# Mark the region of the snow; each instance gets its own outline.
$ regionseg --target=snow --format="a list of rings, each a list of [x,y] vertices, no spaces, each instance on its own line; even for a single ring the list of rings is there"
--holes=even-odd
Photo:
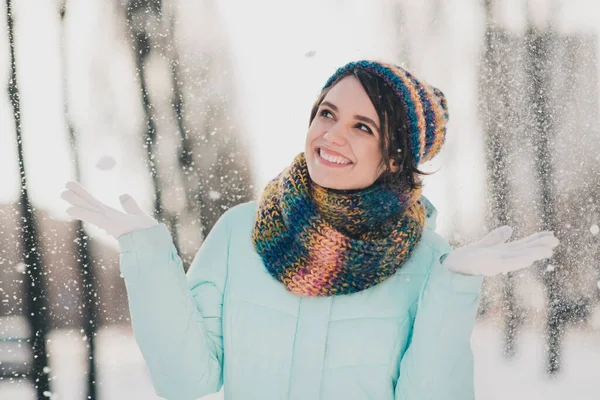
[[[155,393],[142,356],[128,327],[114,326],[99,331],[97,341],[98,385],[99,399],[122,400],[142,400],[161,399]],[[82,372],[86,368],[85,351],[85,342],[81,340],[81,334],[76,330],[54,330],[49,339],[49,347],[51,366],[52,387],[53,391],[51,399],[70,400],[80,400],[84,398],[86,379]],[[10,382],[0,381],[0,399],[23,400],[34,400],[34,390],[27,381],[16,381]],[[205,400],[223,399],[221,394],[204,397]]]
[[[212,200],[216,200],[220,199],[222,195],[221,194],[220,192],[214,190],[210,190],[208,194],[209,194],[209,198]]]
[[[15,270],[20,273],[23,273],[24,275],[26,268],[26,264],[24,262],[20,262],[15,265]]]
[[[449,99],[451,118],[445,151],[427,170],[442,170],[427,180],[425,194],[435,203],[439,213],[438,229],[444,233],[453,232],[455,241],[468,241],[485,232],[483,198],[487,178],[483,166],[483,130],[477,107],[477,79],[483,36],[483,19],[478,5],[460,0],[439,2],[435,13],[431,1],[417,2],[398,0],[409,16],[399,31],[388,0],[373,8],[372,2],[307,0],[285,5],[274,0],[222,2],[218,4],[231,45],[232,60],[237,68],[234,83],[241,109],[245,112],[242,130],[250,136],[258,191],[302,149],[308,111],[323,82],[337,67],[350,60],[362,58],[405,59],[419,76],[443,89]],[[77,128],[82,180],[96,198],[118,208],[117,195],[127,190],[147,211],[153,204],[139,139],[141,111],[134,65],[110,2],[69,2],[68,36],[69,112]],[[31,203],[65,220],[65,203],[58,196],[74,171],[65,125],[61,87],[61,63],[57,45],[60,31],[55,2],[42,1],[35,7],[27,7],[26,2],[14,2],[20,95],[22,99],[23,130]],[[551,379],[544,374],[545,342],[541,328],[525,328],[519,336],[516,357],[510,361],[503,359],[501,327],[489,320],[478,323],[473,334],[477,399],[600,399],[600,310],[596,307],[588,321],[588,328],[570,328],[564,336],[562,373]],[[157,399],[141,356],[128,327],[113,326],[98,332],[99,388],[101,399]],[[515,33],[524,31],[527,5],[539,12],[531,14],[537,25],[554,18],[561,33],[600,34],[598,5],[591,0],[556,1],[551,9],[547,0],[498,2],[499,23]],[[49,344],[53,364],[45,369],[51,376],[55,392],[46,394],[49,399],[80,399],[84,397],[85,341],[80,331],[53,331]],[[0,144],[0,171],[0,204],[17,202],[20,191],[11,112],[6,95],[0,101]],[[203,7],[190,1],[178,22],[191,50],[201,40],[211,41],[192,27],[206,27],[206,21],[197,22]],[[4,381],[0,382],[0,399],[33,399],[33,391],[27,382]],[[579,226],[566,223],[561,228],[579,227],[590,243],[597,243],[600,228],[596,217]],[[543,304],[546,298],[539,283],[528,283],[519,299]],[[580,174],[586,158],[571,156],[571,148],[563,145],[574,164],[560,166],[560,174],[571,169]],[[0,41],[0,69],[6,77],[9,66],[7,40]],[[600,287],[597,272],[581,280],[595,292]],[[103,231],[89,227],[98,239],[115,246]],[[164,93],[170,82],[153,80],[154,89]],[[208,196],[215,201],[227,193],[214,190]],[[547,265],[547,272],[561,272],[562,265]],[[24,274],[25,263],[7,266]],[[581,139],[582,131],[560,137]],[[518,185],[525,195],[534,185]],[[517,204],[529,213],[529,201]],[[599,160],[593,145],[586,148]],[[222,393],[205,398],[221,399]],[[525,169],[518,174],[526,176],[531,172]],[[269,9],[269,13],[255,13],[260,9]],[[214,129],[208,135],[218,136]]]
[[[101,156],[96,164],[96,168],[100,170],[111,170],[116,164],[116,162],[114,158],[110,156]]]
[[[600,336],[598,330],[586,329],[571,330],[565,333],[562,372],[555,378],[548,378],[544,371],[544,339],[541,331],[531,328],[525,329],[518,337],[516,357],[511,361],[505,360],[502,354],[502,336],[498,325],[490,321],[482,321],[477,324],[473,332],[472,345],[475,361],[475,384],[477,400],[563,400],[569,398],[580,400],[597,400],[600,392],[600,381],[597,376],[600,366]],[[104,400],[147,400],[160,399],[154,392],[144,361],[128,327],[111,327],[101,330],[98,335],[99,399]],[[50,399],[79,400],[84,398],[85,378],[81,372],[85,367],[83,343],[75,331],[61,330],[52,333],[49,345],[52,363],[51,372],[54,391]],[[33,390],[26,381],[12,382],[0,382],[0,399],[23,400],[34,400]],[[203,397],[203,400],[223,400],[223,392]]]
[[[474,329],[472,343],[475,359],[476,400],[561,400],[566,399],[589,400],[598,400],[600,391],[600,381],[597,374],[600,369],[600,336],[596,330],[571,330],[566,333],[563,344],[563,364],[561,373],[553,378],[548,377],[544,372],[545,344],[543,333],[537,330],[526,330],[520,334],[515,358],[510,362],[505,360],[501,351],[501,331],[491,323],[479,323]]]

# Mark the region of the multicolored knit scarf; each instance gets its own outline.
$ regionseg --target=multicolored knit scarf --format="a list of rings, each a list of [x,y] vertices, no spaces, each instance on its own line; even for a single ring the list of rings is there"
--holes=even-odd
[[[252,236],[253,243],[270,274],[284,285],[290,292],[305,296],[328,296],[354,293],[371,287],[393,275],[409,258],[420,239],[425,225],[426,211],[419,199],[422,190],[412,191],[389,187],[382,183],[376,183],[366,189],[345,191],[328,189],[317,185],[309,177],[304,154],[300,153],[289,167],[267,185],[260,199]]]

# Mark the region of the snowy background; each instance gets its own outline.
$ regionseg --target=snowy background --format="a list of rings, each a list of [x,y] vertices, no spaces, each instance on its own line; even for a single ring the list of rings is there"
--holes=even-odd
[[[186,104],[185,115],[192,133],[217,137],[208,150],[230,146],[224,137],[235,136],[241,143],[235,152],[243,164],[251,165],[251,190],[255,195],[302,149],[310,108],[324,82],[338,67],[352,60],[370,58],[394,61],[445,92],[451,113],[444,151],[424,169],[438,172],[427,178],[424,192],[438,209],[438,231],[455,244],[473,240],[488,231],[491,224],[486,205],[490,182],[486,170],[486,115],[483,111],[480,79],[486,28],[491,23],[513,37],[522,36],[531,25],[543,30],[551,25],[559,34],[584,38],[581,52],[558,51],[556,97],[569,85],[576,87],[575,99],[564,106],[572,118],[558,118],[562,134],[556,142],[556,183],[563,195],[598,205],[600,137],[596,124],[600,111],[598,96],[600,5],[597,0],[505,0],[493,2],[493,21],[487,19],[483,0],[305,0],[296,2],[224,0],[220,1],[163,0],[163,11],[174,23],[161,38],[162,26],[146,20],[146,26],[154,35],[156,49],[145,61],[145,72],[161,144],[157,148],[164,179],[177,189],[181,178],[174,173],[176,124],[171,111],[171,84],[167,59],[177,54]],[[58,0],[18,0],[12,1],[17,72],[21,102],[22,133],[29,194],[33,206],[54,224],[67,224],[66,203],[59,198],[66,181],[75,179],[74,163],[66,127],[69,120],[76,129],[81,183],[98,199],[116,208],[120,193],[130,193],[149,212],[153,207],[153,188],[141,139],[146,121],[133,49],[123,11],[126,0],[67,1],[65,21],[61,22]],[[477,399],[600,399],[600,313],[598,302],[600,259],[597,215],[582,210],[589,218],[562,224],[566,232],[579,231],[568,244],[578,256],[561,276],[561,283],[573,299],[588,298],[585,319],[570,322],[563,331],[561,372],[551,377],[545,373],[546,345],[544,337],[547,306],[543,280],[531,270],[516,275],[513,283],[522,318],[513,359],[503,357],[503,332],[507,310],[502,300],[505,281],[501,278],[486,280],[484,305],[473,336]],[[98,390],[101,399],[155,399],[143,361],[130,332],[123,289],[114,257],[118,250],[116,241],[91,225],[84,228],[103,249],[101,293],[105,307],[97,340]],[[54,329],[48,340],[54,399],[84,399],[85,344],[76,319],[69,317],[77,305],[76,284],[67,283],[61,297],[55,288],[52,299]],[[515,134],[509,143],[512,156],[524,160],[510,165],[511,183],[516,198],[514,220],[520,222],[523,236],[541,227],[534,207],[530,207],[538,181],[532,172],[530,146]],[[20,182],[13,112],[7,95],[0,96],[0,207],[0,218],[19,201]],[[6,273],[0,276],[1,318],[20,313],[22,303],[12,273],[21,273],[22,261],[6,255],[14,251],[14,239],[4,225],[0,237],[0,266]],[[27,380],[4,379],[0,381],[0,399],[34,399],[34,392]],[[8,35],[0,36],[0,87],[8,84],[10,57]],[[201,241],[193,227],[183,227],[180,249],[189,260]],[[199,128],[211,122],[205,112],[210,95],[224,110],[219,127]],[[166,209],[177,215],[186,205],[174,189],[164,191]],[[517,109],[526,107],[527,100],[519,97],[521,78],[515,75],[508,97]],[[57,281],[71,282],[56,259],[49,274]],[[8,333],[18,322],[2,318],[0,334]],[[0,346],[0,361],[21,356]],[[47,241],[47,249],[65,249],[66,240]],[[226,191],[216,188],[209,193],[214,200]],[[523,130],[518,118],[505,124]],[[0,18],[1,32],[7,32],[6,18]],[[215,161],[208,154],[195,165]],[[69,84],[64,97],[63,87],[65,75]],[[64,112],[65,100],[69,106],[68,121]],[[2,3],[0,15],[7,15]]]
[[[600,365],[600,336],[597,331],[571,331],[565,341],[564,373],[551,379],[546,376],[542,363],[544,356],[544,336],[537,330],[528,330],[522,333],[519,352],[514,360],[507,362],[501,354],[502,340],[498,326],[486,322],[476,325],[472,339],[475,362],[476,399],[495,400],[562,400],[567,399],[596,400],[600,391],[598,372]],[[99,399],[122,400],[141,400],[160,399],[154,392],[141,355],[129,330],[121,326],[99,331],[99,351],[97,358],[99,369]],[[81,372],[84,367],[84,346],[76,338],[76,332],[55,331],[51,337],[52,372],[55,398],[63,400],[84,400],[85,387]],[[35,399],[35,393],[30,384],[25,381],[0,383],[0,399],[23,400]],[[223,391],[202,398],[208,400],[223,399]]]

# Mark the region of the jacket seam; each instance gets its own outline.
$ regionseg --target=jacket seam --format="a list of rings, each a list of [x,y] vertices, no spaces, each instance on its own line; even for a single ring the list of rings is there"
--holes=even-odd
[[[229,301],[227,301],[228,297],[226,294],[228,290],[230,266],[229,265],[231,242],[232,232],[227,217],[224,221],[225,225],[225,230],[227,235],[225,267],[225,277],[223,285],[222,297],[221,302],[222,306],[221,313],[221,340],[223,341],[222,348],[221,373],[220,382],[224,387],[226,378],[225,367],[226,359],[225,354],[226,350],[225,349],[230,347],[228,342],[226,348],[224,323],[225,319],[225,314]],[[229,341],[229,334],[227,339]]]
[[[291,383],[294,364],[295,352],[296,345],[297,343],[297,339],[299,319],[300,307],[302,300],[302,298],[298,303],[298,315],[296,318],[296,322],[294,332],[294,341],[292,349],[292,354],[290,362],[290,368],[288,376],[287,393],[287,398],[289,398],[291,391]]]

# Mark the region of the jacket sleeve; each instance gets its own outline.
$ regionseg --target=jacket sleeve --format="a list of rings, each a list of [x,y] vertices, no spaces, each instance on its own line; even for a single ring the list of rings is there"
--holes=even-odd
[[[413,321],[410,343],[401,361],[399,376],[395,390],[395,400],[470,400],[474,399],[474,373],[473,356],[470,344],[471,334],[475,321],[479,300],[479,295],[483,277],[461,275],[447,270],[440,262],[440,257],[453,249],[438,235],[442,244],[432,249],[432,263],[420,293],[416,306],[411,309]]]
[[[134,336],[148,367],[156,393],[161,397],[180,400],[193,399],[219,391],[222,386],[223,345],[221,320],[224,288],[227,270],[229,234],[224,214],[215,225],[199,249],[186,275],[168,229],[162,223],[153,227],[128,233],[119,237],[121,273],[125,281]]]

